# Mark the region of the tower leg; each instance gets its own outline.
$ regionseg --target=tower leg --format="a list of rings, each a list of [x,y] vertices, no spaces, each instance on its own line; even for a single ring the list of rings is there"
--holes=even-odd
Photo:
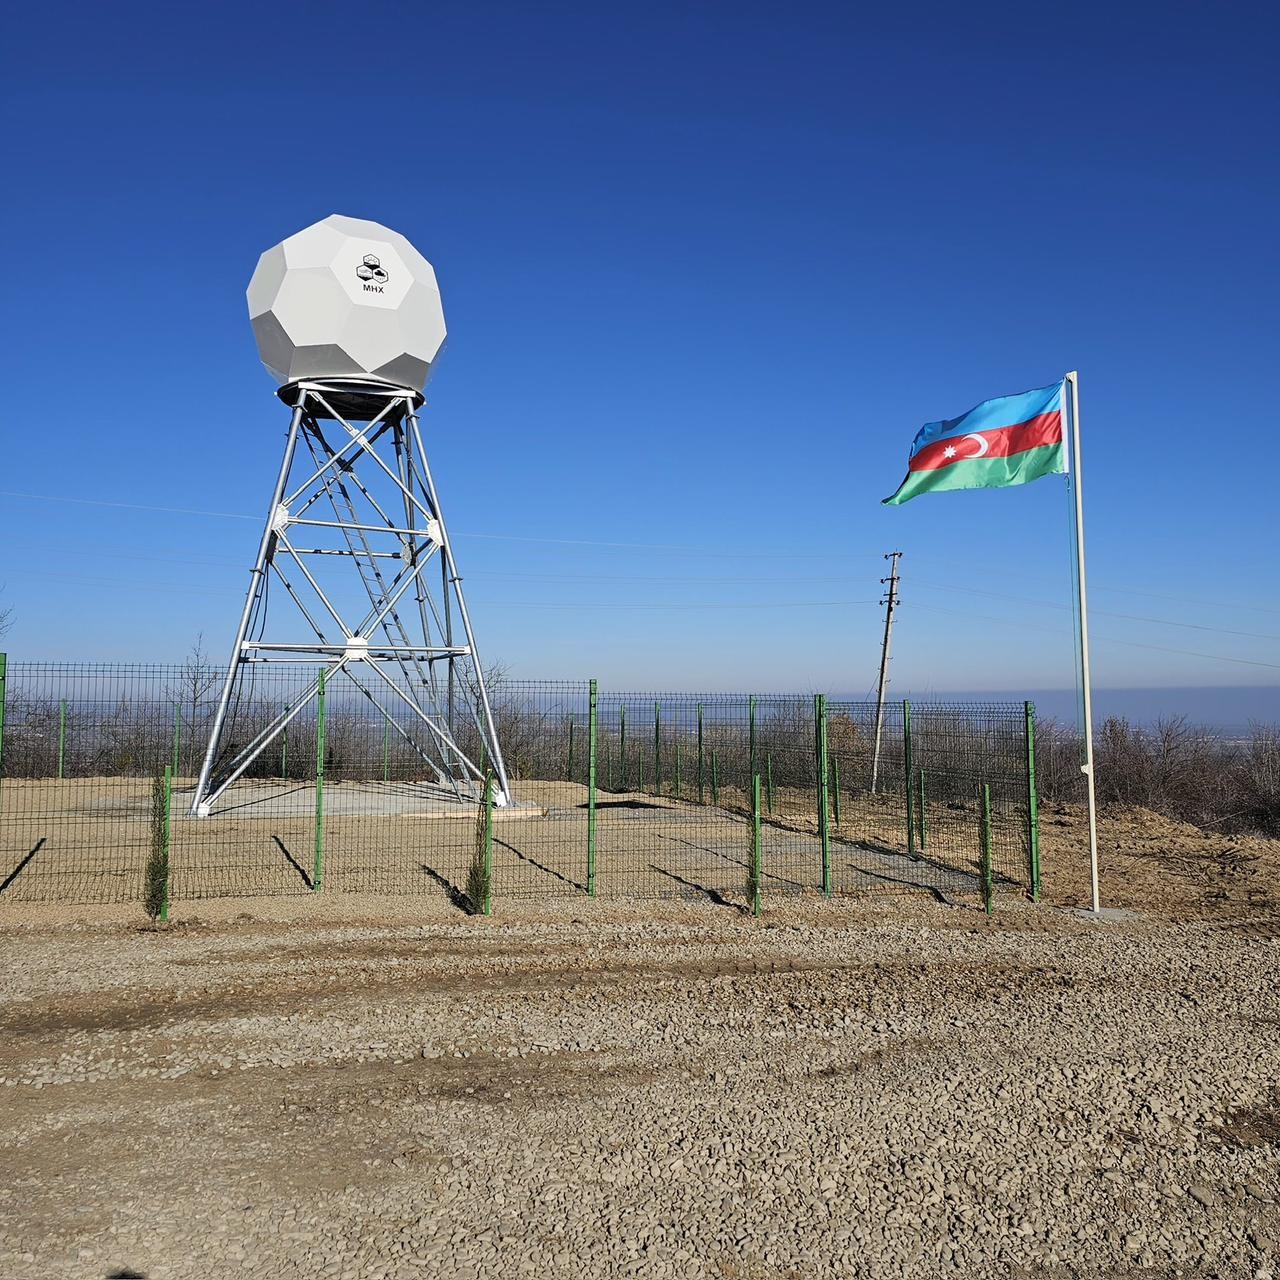
[[[434,483],[423,445],[416,415],[409,414],[409,421],[421,460],[425,487],[439,525],[444,560],[457,602],[459,617],[462,623],[474,669],[478,697],[482,708],[485,728],[492,746],[492,763],[500,790],[500,804],[504,806],[511,804],[510,786],[495,727],[482,664],[475,640],[461,584]],[[450,661],[450,707],[452,710],[452,679],[453,665]]]
[[[224,725],[236,675],[241,663],[244,643],[256,604],[260,600],[268,562],[274,554],[277,512],[284,494],[296,449],[303,410],[300,404],[293,408],[280,470],[274,489],[242,613],[192,802],[191,813],[196,816],[207,816],[205,796]]]
[[[344,671],[359,705],[372,707],[385,734],[389,725],[425,765],[424,785],[447,789],[457,801],[476,799],[483,785],[485,760],[495,775],[494,802],[509,806],[511,794],[486,680],[416,415],[419,393],[381,383],[318,381],[291,383],[280,394],[294,406],[281,465],[192,802],[191,813],[202,817],[303,710],[314,693],[316,668],[323,670],[336,698],[342,696],[334,678]],[[264,722],[256,702],[243,707],[243,689],[253,687],[253,663],[302,667],[311,686],[293,692],[283,710]],[[459,662],[470,662],[474,679],[464,700],[471,714],[455,723],[455,675]],[[280,634],[280,618],[266,616],[269,597],[273,613],[296,606],[293,626]],[[438,662],[448,663],[444,690],[435,670]],[[438,587],[432,588],[435,554],[441,558]],[[288,599],[266,590],[273,578]],[[232,752],[222,744],[233,736],[242,741]]]

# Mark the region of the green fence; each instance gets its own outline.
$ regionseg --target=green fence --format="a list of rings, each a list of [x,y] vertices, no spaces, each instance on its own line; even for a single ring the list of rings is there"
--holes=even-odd
[[[217,896],[351,892],[447,895],[464,910],[560,896],[710,899],[750,911],[780,896],[907,892],[992,902],[1002,894],[1037,895],[1039,882],[1033,762],[1034,712],[1022,703],[895,703],[886,707],[876,794],[871,791],[875,705],[803,695],[616,692],[585,682],[499,681],[491,692],[514,803],[486,806],[480,781],[448,786],[425,776],[414,734],[395,731],[339,671],[205,818],[188,813],[216,696],[217,672],[184,666],[5,664],[0,657],[0,900],[141,901],[153,835],[152,783],[169,770],[172,798],[166,842],[172,903]],[[315,683],[316,668],[273,663],[230,711],[228,742],[247,742],[296,692]],[[451,732],[478,759],[478,734],[464,719]]]

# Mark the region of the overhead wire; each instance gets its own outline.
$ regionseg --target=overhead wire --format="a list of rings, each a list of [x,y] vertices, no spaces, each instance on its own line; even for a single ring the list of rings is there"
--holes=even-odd
[[[763,552],[755,548],[741,551],[727,551],[722,547],[711,547],[683,544],[670,544],[562,538],[468,531],[453,534],[452,537],[542,544],[656,551],[677,551],[713,557],[759,559],[794,559],[799,557],[843,560],[879,558],[880,552],[839,552],[804,550],[789,552]],[[200,509],[178,508],[55,495],[34,494],[0,490],[0,496],[37,501],[60,502],[172,514],[252,520],[260,520],[261,516]]]
[[[1280,636],[1276,635],[1243,631],[1175,620],[1119,612],[1094,608],[1090,611],[1093,615],[1189,629],[1207,631],[1219,634],[1280,642]],[[976,595],[1057,610],[1071,609],[1070,605],[982,589],[965,587],[954,584],[935,583],[919,579],[912,579],[912,586],[952,591],[964,594]]]
[[[694,584],[699,585],[777,585],[835,583],[848,583],[846,576],[763,578],[758,576],[740,577],[710,577],[675,575],[563,574],[547,574],[475,569],[468,571],[468,577],[474,576],[526,581],[571,582],[597,583],[602,582],[653,582],[668,585]]]
[[[172,507],[120,502],[98,499],[81,498],[63,495],[46,495],[0,490],[0,497],[6,497],[38,501],[46,501],[163,513],[251,520],[261,520],[262,516],[254,516],[241,513]]]
[[[770,602],[692,602],[688,603],[619,601],[615,602],[587,601],[578,602],[568,601],[494,601],[486,603],[486,608],[553,609],[649,609],[668,610],[739,609],[780,609],[822,607],[828,608],[874,604],[879,601],[868,599],[862,600],[794,601]]]
[[[462,531],[454,537],[554,545],[643,550],[677,551],[716,557],[793,559],[800,556],[845,559],[878,558],[878,553],[783,552],[771,553],[756,550],[737,552],[692,545],[561,538]],[[489,607],[556,609],[613,608],[674,610],[775,609],[852,606],[879,603],[873,600],[829,600],[825,601],[672,603],[668,602],[492,602]],[[543,575],[496,571],[476,571],[477,576],[544,581],[652,581],[672,585],[687,581],[690,585],[781,585],[785,583],[840,581],[835,578],[780,579],[611,575]],[[262,517],[241,513],[0,490],[2,497],[201,517],[256,520]],[[1095,615],[1159,626],[1169,626],[1249,639],[1280,641],[1280,636],[1244,631],[1170,619],[1095,609]],[[1070,607],[1057,602],[914,578],[912,585],[1060,610]],[[1099,636],[1106,643],[1279,670],[1279,664]],[[1134,588],[1095,586],[1095,590],[1114,591],[1206,607],[1225,607],[1219,603]],[[919,604],[922,609],[1057,634],[1056,628]],[[234,560],[191,559],[106,551],[101,556],[180,564],[235,564]],[[14,575],[96,585],[131,585],[127,580],[75,577],[11,569]],[[151,584],[165,590],[205,594],[215,589],[176,584]],[[1279,611],[1239,602],[1230,605],[1273,614]]]
[[[1091,639],[1097,642],[1207,659],[1280,670],[1280,664],[1197,651],[1192,651],[1126,640],[1095,633],[1091,631]],[[1001,618],[917,603],[914,607],[922,610],[962,617],[1061,636],[1061,629],[1027,622],[1020,619]]]

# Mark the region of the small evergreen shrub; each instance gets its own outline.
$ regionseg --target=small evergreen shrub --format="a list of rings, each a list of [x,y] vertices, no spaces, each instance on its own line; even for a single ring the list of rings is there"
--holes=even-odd
[[[165,835],[166,821],[166,787],[163,775],[158,775],[153,778],[151,798],[150,831],[151,836],[150,851],[144,873],[144,910],[152,921],[158,920],[165,911],[168,893],[169,861]]]

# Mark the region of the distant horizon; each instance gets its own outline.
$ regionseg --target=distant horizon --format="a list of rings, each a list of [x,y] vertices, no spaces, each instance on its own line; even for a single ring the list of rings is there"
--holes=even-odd
[[[1246,729],[1252,724],[1280,724],[1280,683],[1245,685],[1094,685],[1093,694],[1095,725],[1113,716],[1144,724],[1181,715],[1194,724],[1215,729]],[[1078,722],[1079,690],[1071,686],[1007,686],[996,688],[940,688],[890,681],[887,701],[948,702],[1034,702],[1040,718]],[[874,702],[876,691],[841,689],[838,684],[784,688],[763,684],[749,688],[668,682],[600,679],[600,689],[612,693],[668,694],[674,697],[702,693],[716,697],[757,695],[802,696],[821,691],[834,701]],[[29,657],[0,648],[11,667],[24,662],[51,667],[76,666],[88,668],[180,667],[191,655],[163,660],[81,658],[77,659]],[[521,673],[505,668],[505,678],[517,684],[591,679],[591,671],[581,676],[553,677]],[[206,647],[203,657],[216,672],[225,670],[225,655]]]
[[[1095,727],[1111,716],[1145,724],[1164,718],[1183,716],[1193,724],[1215,729],[1246,729],[1252,724],[1280,724],[1280,684],[1237,686],[1094,686],[1092,690]],[[1034,702],[1039,717],[1077,723],[1079,694],[1075,687],[1018,690],[924,691],[910,692],[894,691],[894,697],[963,701],[967,698],[1009,699]]]

